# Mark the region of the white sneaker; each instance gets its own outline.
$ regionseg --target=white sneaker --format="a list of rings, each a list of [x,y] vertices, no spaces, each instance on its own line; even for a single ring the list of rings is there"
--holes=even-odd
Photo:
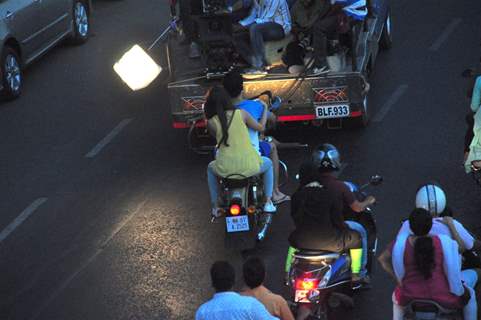
[[[265,203],[263,210],[264,212],[269,213],[275,213],[277,209],[276,208],[270,199],[269,201]]]
[[[211,215],[211,216],[213,219],[220,218],[222,215],[221,210],[220,212],[219,208],[215,207],[216,208],[212,208]]]
[[[309,76],[310,75],[315,76],[317,75],[326,74],[330,72],[329,66],[325,65],[321,67],[316,67],[310,70]]]

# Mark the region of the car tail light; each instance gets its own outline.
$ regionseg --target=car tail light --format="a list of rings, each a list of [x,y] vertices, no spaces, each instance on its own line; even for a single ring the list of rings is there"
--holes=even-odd
[[[256,211],[257,210],[255,206],[250,206],[247,208],[247,212],[250,214],[254,214]]]
[[[237,204],[233,204],[231,205],[229,210],[230,214],[235,216],[240,214],[241,212],[241,207]]]
[[[316,279],[300,278],[302,279],[296,279],[295,288],[298,290],[312,290],[317,288],[320,280]]]

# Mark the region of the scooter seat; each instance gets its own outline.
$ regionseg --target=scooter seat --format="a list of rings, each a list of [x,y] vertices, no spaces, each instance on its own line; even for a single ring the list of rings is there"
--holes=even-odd
[[[298,254],[305,255],[315,255],[315,256],[319,255],[323,255],[328,254],[335,253],[335,252],[323,250],[311,250],[299,249]]]
[[[329,251],[321,250],[301,250],[297,252],[296,252],[294,256],[295,258],[307,260],[317,260],[332,259],[336,259],[341,255],[338,253]]]

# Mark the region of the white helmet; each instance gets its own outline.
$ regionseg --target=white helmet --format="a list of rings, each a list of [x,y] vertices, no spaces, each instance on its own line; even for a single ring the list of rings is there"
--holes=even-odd
[[[431,183],[432,184],[427,184],[422,186],[417,192],[416,197],[416,208],[422,208],[429,211],[433,216],[437,216],[445,210],[446,204],[446,196],[444,192],[440,187],[436,185]]]

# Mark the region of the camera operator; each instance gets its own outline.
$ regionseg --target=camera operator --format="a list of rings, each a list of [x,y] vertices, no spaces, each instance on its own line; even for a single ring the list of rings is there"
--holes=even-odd
[[[256,74],[261,74],[266,73],[262,70],[265,65],[264,41],[273,41],[283,39],[291,30],[291,20],[288,5],[286,0],[254,0],[249,16],[239,21],[239,24],[234,26],[234,30],[238,32],[249,31],[250,47],[246,45],[245,41],[238,41],[237,46],[239,52],[253,68],[247,73]]]

